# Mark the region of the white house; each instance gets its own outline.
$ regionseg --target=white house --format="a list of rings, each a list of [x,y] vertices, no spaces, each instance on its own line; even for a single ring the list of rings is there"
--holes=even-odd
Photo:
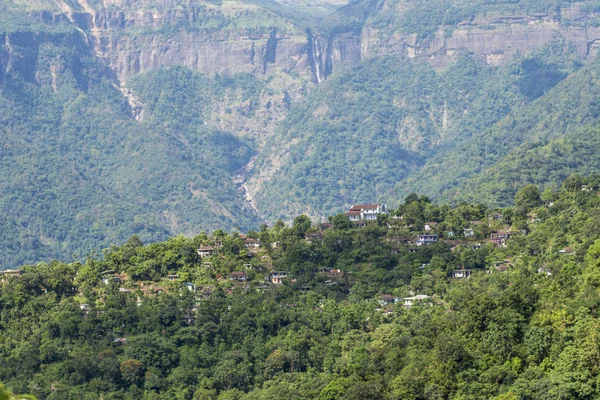
[[[286,271],[274,271],[269,274],[269,276],[268,280],[273,284],[282,284],[285,279],[288,279],[289,275],[290,274]]]
[[[395,304],[402,300],[403,299],[388,294],[384,294],[379,297],[378,302],[381,307],[383,307]]]
[[[386,204],[358,204],[352,206],[346,214],[351,221],[373,221],[377,219],[377,215],[382,214],[387,214],[388,210]]]
[[[438,239],[437,235],[433,234],[421,234],[423,235],[419,235],[416,243],[418,246],[427,245],[437,242]]]
[[[418,295],[411,297],[407,297],[403,299],[404,301],[404,305],[405,307],[409,307],[413,306],[416,302],[422,302],[426,300],[429,300],[431,297],[427,295]]]

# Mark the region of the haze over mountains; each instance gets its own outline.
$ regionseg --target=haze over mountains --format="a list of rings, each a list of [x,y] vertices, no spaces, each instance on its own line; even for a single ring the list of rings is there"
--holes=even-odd
[[[447,202],[480,201],[492,205],[509,205],[517,189],[530,182],[545,186],[562,180],[572,172],[598,173],[599,67],[596,58],[600,39],[598,2],[536,1],[501,2],[417,1],[393,0],[344,2],[240,1],[0,0],[0,85],[0,265],[5,267],[96,250],[138,234],[145,242],[220,228],[246,230],[279,218],[288,219],[302,212],[316,219],[345,209],[350,203],[383,201],[394,204],[413,191]]]

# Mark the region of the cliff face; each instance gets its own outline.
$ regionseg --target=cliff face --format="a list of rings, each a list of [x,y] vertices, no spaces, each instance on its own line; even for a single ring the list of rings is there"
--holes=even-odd
[[[121,83],[138,74],[150,70],[173,65],[182,65],[204,73],[230,75],[242,72],[267,75],[278,70],[293,72],[305,80],[320,83],[336,70],[347,65],[355,65],[365,58],[381,55],[394,54],[422,60],[438,67],[444,67],[455,61],[459,54],[467,52],[477,55],[490,65],[505,64],[516,52],[525,53],[538,49],[558,35],[574,43],[579,54],[585,58],[595,57],[600,45],[600,28],[588,26],[570,26],[595,16],[581,12],[577,4],[561,10],[560,15],[541,14],[529,15],[499,15],[473,18],[458,25],[449,33],[448,29],[440,30],[425,40],[419,40],[416,35],[406,35],[389,27],[375,28],[367,22],[361,31],[347,32],[325,35],[296,26],[287,19],[272,15],[256,6],[230,1],[219,6],[192,4],[186,8],[171,7],[165,2],[158,4],[114,2],[101,9],[93,9],[83,0],[78,0],[81,12],[76,12],[65,3],[61,9],[71,13],[71,20],[84,31],[88,32],[97,52]],[[262,13],[267,13],[263,21],[255,21]]]
[[[517,52],[526,53],[538,49],[558,35],[573,43],[581,57],[592,58],[597,54],[600,43],[600,29],[584,22],[597,16],[582,12],[576,3],[553,14],[479,16],[462,22],[450,30],[446,27],[422,40],[415,35],[405,35],[397,28],[372,24],[367,20],[362,29],[325,35],[298,26],[286,18],[254,5],[229,0],[219,6],[191,0],[185,7],[172,2],[147,0],[142,2],[106,1],[101,6],[88,4],[85,0],[70,1],[56,0],[61,12],[42,12],[35,16],[47,23],[63,23],[68,19],[83,32],[86,38],[115,80],[124,85],[132,76],[154,69],[176,65],[182,65],[203,73],[229,75],[243,72],[266,76],[278,71],[293,73],[302,80],[320,83],[341,67],[356,64],[365,58],[392,54],[415,58],[442,68],[455,61],[460,53],[473,53],[492,66],[505,63]],[[4,55],[0,55],[0,66],[7,67],[6,40],[1,40]]]
[[[424,40],[418,40],[416,35],[405,36],[397,32],[390,37],[390,33],[368,27],[363,31],[362,40],[363,52],[369,55],[395,53],[422,60],[431,64],[435,67],[444,67],[454,62],[461,53],[470,53],[478,56],[489,65],[506,64],[517,52],[525,54],[540,48],[557,36],[561,36],[575,45],[578,54],[585,59],[591,59],[597,55],[600,44],[600,28],[591,26],[575,26],[573,23],[596,17],[595,15],[582,13],[577,4],[561,10],[561,16],[545,14],[525,15],[500,15],[488,17],[479,17],[463,22],[450,33],[441,29],[432,36]]]

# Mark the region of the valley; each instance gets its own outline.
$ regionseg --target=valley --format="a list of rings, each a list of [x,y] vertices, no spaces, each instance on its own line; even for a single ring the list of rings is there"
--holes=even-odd
[[[506,182],[515,154],[529,151],[532,146],[553,146],[569,136],[578,141],[580,114],[563,114],[563,128],[548,136],[526,126],[554,118],[549,107],[556,97],[575,93],[584,81],[591,82],[600,33],[595,2],[527,1],[493,4],[396,1],[373,1],[302,3],[263,1],[195,1],[3,0],[7,12],[0,19],[0,87],[5,108],[2,112],[2,211],[1,264],[7,267],[76,253],[82,255],[118,243],[135,233],[150,242],[178,233],[189,235],[220,228],[245,230],[304,212],[317,221],[358,201],[396,201],[414,190],[453,204],[466,199],[504,206],[510,204],[518,185]],[[550,185],[580,169],[561,165],[556,173],[540,175],[522,166],[518,184]],[[595,104],[590,97],[584,126],[595,127]],[[585,167],[590,174],[598,171],[600,166],[594,162]],[[492,182],[477,183],[482,176],[493,176]]]

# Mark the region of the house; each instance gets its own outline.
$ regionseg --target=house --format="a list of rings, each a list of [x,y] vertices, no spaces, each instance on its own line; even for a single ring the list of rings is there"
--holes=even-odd
[[[551,276],[552,274],[551,270],[547,267],[545,266],[541,266],[543,267],[539,267],[537,271],[540,274],[545,274],[547,276]]]
[[[275,241],[271,243],[271,248],[276,249],[281,247],[281,242],[277,241]]]
[[[346,214],[351,221],[374,221],[377,219],[377,215],[382,214],[387,214],[388,210],[386,204],[358,204],[352,206]]]
[[[6,270],[0,271],[0,276],[4,278],[15,277],[20,277],[23,273],[23,271],[21,270],[11,270],[10,269]]]
[[[141,288],[142,292],[147,296],[156,294],[160,294],[169,291],[164,287],[156,286],[152,285],[146,286],[142,285]]]
[[[188,325],[193,325],[195,321],[195,317],[189,314],[184,314],[183,317],[184,322]]]
[[[121,346],[126,344],[126,338],[122,337],[118,338],[115,338],[113,341],[113,343],[117,345],[121,345]]]
[[[573,255],[574,253],[573,249],[570,247],[566,247],[558,251],[559,254],[564,255]]]
[[[119,274],[115,274],[113,275],[107,276],[102,279],[102,282],[106,285],[110,284],[111,283],[115,283],[119,284],[122,283],[122,278]]]
[[[417,243],[416,241],[417,246],[428,245],[434,243],[438,241],[438,236],[434,234],[423,234],[418,236]]]
[[[451,272],[451,277],[454,278],[469,278],[471,274],[471,270],[469,269],[461,269],[459,270],[455,270]]]
[[[197,286],[194,284],[190,282],[188,282],[184,284],[184,287],[188,290],[194,292],[197,290]]]
[[[300,289],[301,292],[305,293],[310,291],[311,290],[311,286],[309,285],[302,285]]]
[[[504,272],[508,271],[511,265],[509,261],[510,260],[504,260],[502,261],[497,261],[493,262],[493,268],[490,272],[494,271]]]
[[[210,286],[205,286],[207,287],[203,287],[201,292],[200,293],[201,298],[206,299],[210,298],[212,296],[214,288]]]
[[[262,291],[272,289],[272,286],[267,284],[258,284],[260,285],[256,285],[255,288],[257,291],[262,292]]]
[[[444,232],[444,236],[448,238],[454,237],[455,235],[454,231],[450,230],[451,231],[446,231]]]
[[[320,232],[310,232],[305,235],[305,241],[310,244],[314,243],[312,242],[317,242],[322,240],[323,238],[323,234]]]
[[[177,275],[171,274],[173,275],[167,275],[167,279],[171,281],[174,281],[179,279],[179,276]]]
[[[500,272],[505,272],[509,270],[510,266],[507,264],[502,264],[494,267],[496,268],[495,269]]]
[[[396,245],[408,244],[415,239],[407,236],[393,236],[385,239],[385,241],[391,244]]]
[[[500,232],[492,233],[491,236],[491,240],[493,244],[497,247],[506,247],[506,243],[515,233],[516,232],[506,231],[498,231]]]
[[[464,228],[463,231],[463,236],[466,237],[470,237],[474,236],[474,230],[471,228]]]
[[[244,247],[248,249],[256,249],[260,248],[260,241],[256,239],[252,238],[247,238],[245,239],[244,240]]]
[[[334,224],[330,222],[320,223],[319,227],[321,231],[325,231],[325,230],[333,228],[333,226]]]
[[[427,295],[415,295],[417,296],[407,297],[403,299],[404,303],[404,307],[411,307],[416,303],[425,302],[425,301],[430,299],[431,297]]]
[[[328,276],[337,276],[342,275],[342,273],[341,269],[337,269],[329,267],[322,267],[324,268],[320,268],[318,272],[324,274]]]
[[[6,282],[11,278],[17,278],[21,276],[23,272],[22,270],[2,270],[4,271],[0,271],[0,282]]]
[[[359,221],[362,219],[361,216],[361,212],[358,210],[354,211],[351,210],[345,214],[347,215],[349,220],[354,222],[355,221]]]
[[[119,288],[119,292],[122,293],[133,293],[134,291],[134,289],[126,288]]]
[[[499,212],[493,212],[488,215],[488,219],[491,221],[502,221],[503,219],[503,214]]]
[[[426,231],[431,231],[435,229],[438,225],[438,223],[436,222],[426,222],[424,225],[425,232]]]
[[[269,274],[268,279],[272,284],[282,284],[284,280],[288,279],[289,277],[289,272],[285,271],[274,271]]]
[[[247,275],[245,272],[241,271],[235,271],[230,274],[230,280],[232,281],[243,282],[247,281]]]
[[[215,246],[201,246],[197,251],[198,255],[203,258],[205,257],[209,257],[215,254],[217,250]]]
[[[81,303],[80,308],[85,314],[89,314],[90,309],[88,304],[82,304]]]
[[[379,297],[378,302],[381,307],[384,307],[395,304],[401,301],[403,299],[388,294],[384,294]]]

